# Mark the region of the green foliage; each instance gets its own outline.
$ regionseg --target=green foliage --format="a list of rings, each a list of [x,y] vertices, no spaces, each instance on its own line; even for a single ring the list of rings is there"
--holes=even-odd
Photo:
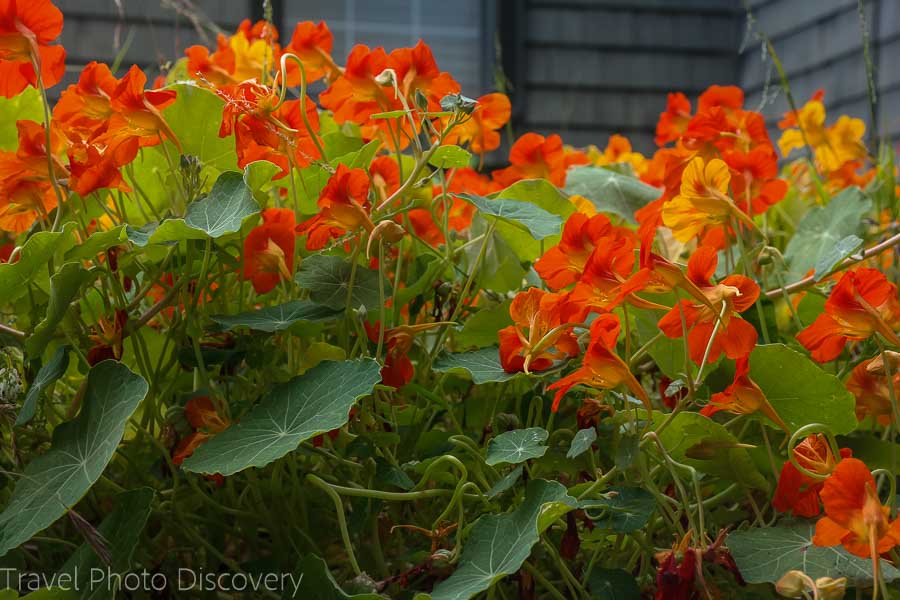
[[[50,525],[62,516],[84,496],[104,471],[124,433],[126,423],[148,392],[148,383],[119,362],[104,361],[90,370],[81,413],[73,420],[58,426],[55,430],[51,448],[28,465],[5,509],[0,516],[0,557]]]
[[[855,398],[835,376],[825,372],[802,354],[781,344],[758,345],[750,355],[751,378],[760,386],[771,405],[793,431],[802,426],[812,422],[820,423],[828,427],[836,434],[845,434],[856,429]],[[768,425],[776,427],[771,421],[765,420]]]
[[[237,423],[214,437],[196,451],[183,465],[186,470],[201,473],[230,475],[250,467],[262,467],[278,459],[297,448],[299,444],[315,436],[343,426],[348,420],[350,409],[357,400],[369,394],[380,379],[378,365],[372,359],[340,362],[326,361],[304,374],[278,386]]]
[[[548,448],[545,444],[549,435],[545,429],[537,427],[513,430],[501,434],[492,439],[488,447],[485,463],[492,466],[504,463],[518,464],[534,458],[539,458],[545,454]]]
[[[828,264],[834,265],[852,251],[848,246],[855,243],[854,237],[859,235],[863,228],[862,219],[871,209],[871,203],[858,188],[847,188],[837,195],[825,206],[812,207],[799,223],[796,231],[785,248],[785,257],[790,267],[788,281],[797,280],[805,276],[810,269],[816,269],[816,277],[828,271]]]
[[[570,170],[567,177],[565,191],[570,194],[583,196],[592,202],[599,212],[611,214],[635,224],[635,212],[660,196],[660,190],[645,184],[635,177],[619,173],[607,168],[590,166],[576,166]]]
[[[436,586],[432,594],[432,600],[466,600],[487,589],[497,580],[517,571],[530,554],[532,546],[538,541],[540,535],[553,520],[578,506],[576,500],[567,494],[563,486],[555,481],[534,480],[527,486],[524,502],[513,512],[501,515],[482,516],[475,524],[464,547],[458,567],[450,577]]]
[[[841,546],[829,547],[816,546],[811,541],[815,531],[815,522],[798,521],[783,523],[773,527],[736,531],[730,534],[727,539],[728,546],[745,580],[750,583],[776,582],[789,570],[801,570],[814,579],[821,577],[847,577],[851,584],[867,585],[872,583],[872,565],[870,560],[852,555]],[[900,571],[887,564],[882,564],[884,580],[891,581],[900,577]]]

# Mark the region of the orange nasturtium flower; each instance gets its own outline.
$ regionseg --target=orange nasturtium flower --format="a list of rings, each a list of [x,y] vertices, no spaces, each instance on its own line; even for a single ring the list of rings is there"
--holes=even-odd
[[[431,322],[412,325],[401,325],[388,329],[384,332],[385,356],[384,364],[381,370],[382,383],[399,389],[411,381],[415,373],[414,366],[408,355],[414,344],[414,336],[419,333],[451,324],[447,322]],[[370,342],[377,343],[381,332],[381,321],[371,324],[364,322],[363,324]]]
[[[325,22],[321,21],[317,24],[310,21],[297,22],[290,43],[284,48],[284,52],[296,55],[303,64],[307,84],[324,78],[329,82],[341,74],[341,69],[332,58],[333,36]],[[301,82],[299,69],[293,61],[287,61],[287,85],[296,86]]]
[[[627,229],[614,226],[606,215],[598,214],[590,217],[580,212],[571,215],[565,223],[559,244],[550,248],[536,261],[534,268],[551,289],[558,290],[577,282],[581,277],[590,256],[601,239],[608,237],[627,237],[633,239],[633,234]]]
[[[293,275],[293,265],[295,246],[295,216],[292,210],[284,208],[267,208],[262,213],[263,223],[251,230],[244,242],[244,279],[251,281],[255,291],[259,294],[267,293],[276,287],[280,281],[289,281]]]
[[[510,166],[493,172],[494,179],[503,186],[507,186],[524,179],[536,179],[543,178],[548,180],[556,186],[561,187],[565,184],[566,174],[566,156],[561,137],[556,134],[545,137],[535,133],[525,133],[511,146],[509,158]]]
[[[662,206],[662,219],[664,224],[672,230],[674,236],[678,241],[687,242],[698,236],[706,226],[728,224],[732,218],[736,218],[752,229],[756,228],[751,218],[737,207],[729,195],[730,171],[728,165],[720,159],[713,159],[705,163],[703,157],[694,157],[684,170],[680,188],[680,193]]]
[[[868,267],[845,272],[825,303],[825,310],[816,320],[797,335],[798,341],[811,353],[811,357],[818,362],[828,362],[838,357],[849,340],[865,340],[877,331],[893,344],[900,345],[900,340],[893,328],[900,323],[900,305],[897,301],[897,288],[879,271]]]
[[[114,114],[109,100],[115,91],[118,81],[107,65],[93,61],[82,70],[77,83],[71,85],[61,93],[60,97],[53,109],[52,116],[53,121],[70,139],[79,138],[87,140],[107,130],[109,118]]]
[[[477,154],[482,154],[497,149],[500,144],[500,135],[498,131],[509,121],[511,113],[511,105],[507,96],[501,93],[491,93],[478,98],[476,108],[467,120],[455,126],[444,138],[444,143],[449,145],[468,143],[471,151]]]
[[[577,385],[583,385],[604,390],[613,389],[624,384],[635,396],[641,400],[648,411],[652,409],[648,396],[627,365],[615,352],[616,343],[620,330],[619,319],[614,314],[608,313],[596,317],[590,328],[591,341],[585,353],[582,366],[567,376],[548,387],[548,390],[557,390],[551,409],[556,412],[562,399],[571,388]]]
[[[658,327],[668,337],[674,339],[682,337],[685,333],[682,326],[682,313],[687,329],[687,339],[690,358],[698,365],[702,363],[705,351],[709,348],[707,362],[713,362],[724,352],[728,358],[735,359],[748,355],[757,342],[758,334],[752,325],[738,316],[754,304],[759,295],[759,287],[753,280],[741,275],[729,275],[716,285],[710,281],[715,272],[718,259],[715,249],[705,246],[697,249],[689,260],[687,276],[707,298],[709,304],[697,304],[690,300],[684,299],[659,320]],[[715,339],[711,339],[714,329],[716,333]]]
[[[614,134],[610,136],[607,147],[601,152],[597,147],[592,145],[588,147],[587,155],[595,166],[600,166],[622,164],[628,164],[632,169],[634,174],[639,176],[646,172],[648,166],[648,162],[645,156],[638,152],[634,152],[630,141],[624,136],[618,134]]]
[[[668,93],[666,111],[661,113],[656,128],[656,134],[655,141],[658,146],[663,146],[668,143],[679,139],[684,133],[691,118],[691,104],[687,97],[681,92]]]
[[[780,512],[791,511],[795,516],[807,518],[817,516],[820,512],[820,501],[819,494],[824,485],[824,480],[811,477],[799,470],[789,459],[784,465],[781,471],[772,503],[774,508]],[[839,459],[835,457],[825,436],[821,434],[814,434],[807,437],[792,450],[794,458],[803,468],[824,478],[830,475],[836,467]],[[840,458],[847,458],[853,455],[849,448],[840,448]]]
[[[891,395],[881,356],[863,361],[854,368],[844,386],[854,395],[856,402],[856,415],[858,420],[862,420],[869,416],[875,418],[878,423],[885,426],[889,425],[893,418],[893,412],[891,404]],[[892,379],[894,398],[900,398],[900,373],[894,363]]]
[[[749,376],[749,356],[744,356],[737,359],[734,380],[724,391],[712,395],[710,402],[699,411],[706,416],[710,416],[720,411],[726,411],[736,414],[753,414],[759,412],[763,414],[784,431],[790,433],[790,429],[771,405],[758,385]]]
[[[116,150],[120,164],[126,164],[135,158],[140,147],[159,145],[164,137],[181,149],[180,142],[163,117],[161,111],[176,101],[176,94],[175,90],[144,90],[148,78],[135,64],[118,83],[109,101],[115,113],[110,118],[105,141]]]
[[[883,506],[878,496],[875,480],[865,463],[855,458],[847,458],[840,461],[832,474],[826,480],[820,495],[824,505],[825,516],[817,522],[813,543],[818,546],[834,546],[840,544],[850,553],[863,558],[872,558],[876,573],[880,556],[900,543],[900,519],[889,522],[890,506]]]
[[[501,364],[506,372],[541,371],[550,368],[555,361],[572,357],[581,352],[576,337],[561,319],[561,295],[547,292],[534,287],[517,294],[510,306],[510,316],[515,324],[498,331],[500,346],[499,352]]]
[[[339,165],[318,198],[319,214],[296,226],[299,235],[308,234],[306,245],[307,250],[319,250],[325,247],[329,240],[364,227],[369,233],[375,228],[369,216],[371,208],[368,198],[370,180],[365,170]]]
[[[230,425],[230,421],[225,417],[221,416],[210,398],[205,396],[199,396],[190,399],[185,407],[185,416],[188,422],[194,430],[192,433],[182,438],[172,453],[172,461],[176,466],[181,464],[194,453],[197,448],[209,439],[212,435],[222,432]]]
[[[61,33],[63,26],[63,14],[50,0],[0,0],[0,95],[11,99],[29,86],[38,87],[38,80],[35,65],[40,69],[41,80],[45,88],[53,86],[62,79],[65,69],[65,49],[61,46],[50,45]]]
[[[19,143],[16,151],[0,151],[0,230],[18,233],[25,231],[38,219],[47,219],[49,214],[57,205],[57,198],[51,184],[47,155],[45,127],[32,121],[17,121],[17,125]],[[51,128],[51,155],[53,159],[53,169],[57,178],[64,178],[69,174],[58,157],[66,142]]]

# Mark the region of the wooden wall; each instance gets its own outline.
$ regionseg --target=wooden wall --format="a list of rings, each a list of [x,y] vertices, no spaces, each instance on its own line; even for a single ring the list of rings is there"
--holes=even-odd
[[[757,27],[768,35],[784,65],[795,101],[800,105],[819,88],[823,88],[830,123],[841,113],[865,119],[868,125],[870,112],[866,89],[866,75],[857,0],[755,0],[751,4]],[[876,117],[880,135],[900,139],[900,10],[900,3],[895,0],[865,0],[864,4],[869,31],[878,100],[876,107]],[[757,43],[744,50],[740,57],[738,78],[748,95],[748,105],[756,107],[764,102],[763,112],[772,123],[788,108],[785,95],[780,92],[778,76],[770,67],[771,61],[764,61]]]

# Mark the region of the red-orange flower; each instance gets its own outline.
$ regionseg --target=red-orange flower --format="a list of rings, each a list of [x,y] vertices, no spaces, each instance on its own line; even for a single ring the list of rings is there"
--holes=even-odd
[[[220,86],[235,82],[232,76],[235,70],[235,57],[234,52],[229,45],[228,40],[223,34],[218,34],[217,39],[217,50],[211,53],[207,47],[200,45],[196,45],[186,48],[185,53],[187,58],[186,71],[189,76],[200,78],[215,86]]]
[[[746,153],[736,150],[725,152],[722,157],[732,171],[731,185],[737,206],[747,214],[762,214],[771,206],[783,199],[788,187],[785,181],[777,178],[778,170],[777,157],[772,147],[768,145],[761,145]]]
[[[629,231],[613,225],[607,216],[600,214],[590,217],[582,213],[573,213],[566,221],[559,244],[550,248],[536,261],[534,268],[551,289],[557,290],[577,282],[581,277],[589,258],[600,240],[609,236],[626,238],[634,236]]]
[[[17,121],[19,145],[15,152],[6,151],[0,152],[0,230],[20,233],[26,230],[38,219],[46,219],[49,214],[57,205],[57,197],[51,185],[46,144],[46,133],[43,126],[32,121]],[[64,140],[51,129],[51,147],[50,151],[55,177],[62,178],[68,176],[68,171],[58,158],[64,147]]]
[[[759,293],[759,285],[743,275],[729,275],[717,284],[711,283],[718,261],[716,250],[709,247],[699,247],[689,260],[687,278],[699,288],[709,301],[709,305],[695,303],[691,300],[682,300],[659,321],[658,326],[667,337],[677,339],[685,334],[682,327],[682,312],[687,329],[689,356],[698,365],[702,363],[705,351],[709,348],[707,362],[713,362],[724,352],[728,358],[736,359],[747,355],[755,346],[758,336],[754,327],[737,315],[754,305]],[[716,335],[712,338],[715,329]]]
[[[118,81],[105,64],[92,61],[83,69],[76,84],[71,85],[63,91],[53,110],[52,116],[54,124],[58,125],[70,140],[90,140],[97,135],[106,131],[109,119],[114,113],[109,99],[115,92]]]
[[[493,93],[482,96],[477,99],[478,104],[469,119],[455,126],[444,138],[444,144],[460,144],[469,143],[469,148],[473,153],[482,154],[497,149],[500,144],[500,135],[498,131],[508,122],[511,114],[511,105],[507,96],[501,93]]]
[[[761,389],[749,376],[749,356],[744,356],[737,359],[736,364],[736,370],[733,382],[723,391],[712,395],[709,403],[700,412],[706,416],[710,416],[720,411],[726,411],[736,414],[748,415],[760,412],[785,431],[789,433],[789,428],[768,401]]]
[[[39,87],[35,66],[39,69],[44,87],[51,87],[60,81],[64,74],[65,51],[63,47],[50,45],[61,33],[63,26],[63,14],[50,0],[0,0],[0,95],[11,99],[30,86]]]
[[[259,294],[267,293],[273,289],[283,280],[289,281],[293,275],[293,265],[295,246],[295,217],[292,210],[284,208],[267,208],[262,213],[263,223],[251,230],[244,242],[244,279],[251,281],[255,291]]]
[[[375,228],[369,216],[371,207],[368,198],[370,181],[365,169],[351,169],[341,163],[331,177],[320,195],[318,202],[320,213],[297,226],[298,235],[308,234],[306,245],[307,250],[318,250],[324,248],[330,239],[338,237],[347,232],[352,232],[362,228],[370,231]]]
[[[291,53],[297,56],[303,63],[307,84],[323,78],[329,81],[340,75],[341,69],[335,63],[331,56],[333,44],[333,36],[325,22],[321,21],[317,24],[310,21],[297,22],[290,42],[284,49],[284,53]],[[300,83],[300,73],[296,64],[290,61],[287,64],[287,83],[292,86]]]
[[[555,361],[564,359],[577,355],[580,351],[576,338],[561,319],[561,295],[546,292],[538,288],[530,288],[515,297],[510,306],[510,312],[514,325],[506,327],[498,332],[500,347],[499,351],[501,364],[506,372],[541,371],[550,368]]]
[[[819,494],[824,485],[824,480],[811,477],[796,468],[790,460],[785,462],[780,474],[772,503],[775,509],[781,512],[791,511],[795,516],[807,518],[817,516],[820,512],[820,501]],[[808,436],[792,450],[794,458],[801,467],[823,477],[829,476],[837,465],[837,461],[824,435],[816,434]],[[849,448],[840,449],[841,458],[847,458],[853,455]]]
[[[413,346],[415,334],[450,324],[443,322],[433,322],[414,325],[400,325],[386,330],[383,334],[383,341],[386,349],[384,365],[381,370],[382,383],[399,389],[411,381],[415,373],[414,366],[408,355]],[[377,343],[381,334],[381,322],[372,323],[364,322],[364,327],[370,342]]]
[[[173,90],[144,90],[148,78],[135,64],[117,84],[110,98],[110,103],[115,113],[109,118],[108,129],[104,141],[110,146],[115,147],[119,164],[125,164],[134,159],[140,147],[159,145],[164,137],[181,149],[180,142],[160,112],[175,101],[177,93]]]
[[[845,272],[825,303],[825,310],[816,320],[797,335],[798,341],[810,352],[813,359],[819,362],[825,362],[835,359],[842,351],[848,341],[866,339],[877,332],[896,345],[900,345],[900,339],[894,331],[894,326],[900,322],[900,306],[897,301],[897,288],[887,280],[884,274],[875,269],[861,268]]]
[[[440,71],[430,48],[421,38],[414,48],[399,48],[392,51],[388,56],[387,67],[393,69],[397,78],[397,84],[401,93],[407,98],[410,106],[414,106],[415,94],[418,89],[428,100],[428,111],[440,111],[440,100],[447,95],[459,92],[459,85],[449,73]]]
[[[375,158],[369,166],[369,174],[372,180],[372,184],[378,196],[378,205],[385,200],[400,187],[400,170],[396,159],[391,156],[383,155]]]
[[[853,394],[856,400],[856,415],[858,420],[862,420],[869,416],[873,417],[882,425],[888,426],[893,418],[893,412],[891,404],[891,395],[881,356],[863,361],[854,368],[845,384],[846,388]],[[893,398],[900,398],[900,373],[894,364],[893,369]]]
[[[198,447],[204,443],[213,435],[225,430],[230,425],[230,421],[225,417],[221,416],[213,402],[209,397],[199,396],[190,399],[185,407],[185,416],[194,431],[183,438],[172,452],[172,461],[176,466],[181,464],[195,452]]]
[[[561,187],[565,184],[566,174],[566,156],[560,136],[553,134],[547,137],[534,133],[526,133],[515,142],[510,150],[509,160],[512,166],[492,172],[496,181],[505,187],[523,179],[546,179],[555,185]]]
[[[825,515],[817,523],[813,543],[819,546],[834,546],[840,544],[850,553],[865,558],[872,558],[876,569],[879,556],[900,543],[900,520],[889,521],[890,507],[882,505],[878,497],[875,480],[865,463],[855,458],[847,458],[840,461],[832,474],[825,482],[820,496],[824,504]]]
[[[660,114],[659,120],[656,127],[656,134],[655,141],[658,146],[663,146],[668,143],[679,139],[684,133],[691,118],[691,103],[683,93],[677,92],[668,94],[666,110]]]
[[[562,398],[574,385],[584,385],[598,389],[613,389],[624,384],[635,396],[641,400],[648,411],[653,410],[647,394],[631,372],[628,365],[614,352],[620,329],[619,318],[612,314],[600,314],[593,322],[590,329],[591,341],[585,353],[582,366],[569,375],[549,386],[547,390],[558,390],[552,405],[552,411],[557,411]]]

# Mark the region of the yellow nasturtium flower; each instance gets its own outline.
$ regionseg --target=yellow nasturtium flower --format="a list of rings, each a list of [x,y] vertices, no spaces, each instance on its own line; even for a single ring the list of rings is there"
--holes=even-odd
[[[737,207],[729,195],[730,171],[726,163],[720,159],[713,159],[705,163],[703,157],[695,157],[684,170],[679,194],[662,206],[662,222],[672,230],[674,237],[681,242],[687,242],[698,236],[707,226],[727,223],[733,217],[739,219],[751,228],[755,228],[751,218]]]

